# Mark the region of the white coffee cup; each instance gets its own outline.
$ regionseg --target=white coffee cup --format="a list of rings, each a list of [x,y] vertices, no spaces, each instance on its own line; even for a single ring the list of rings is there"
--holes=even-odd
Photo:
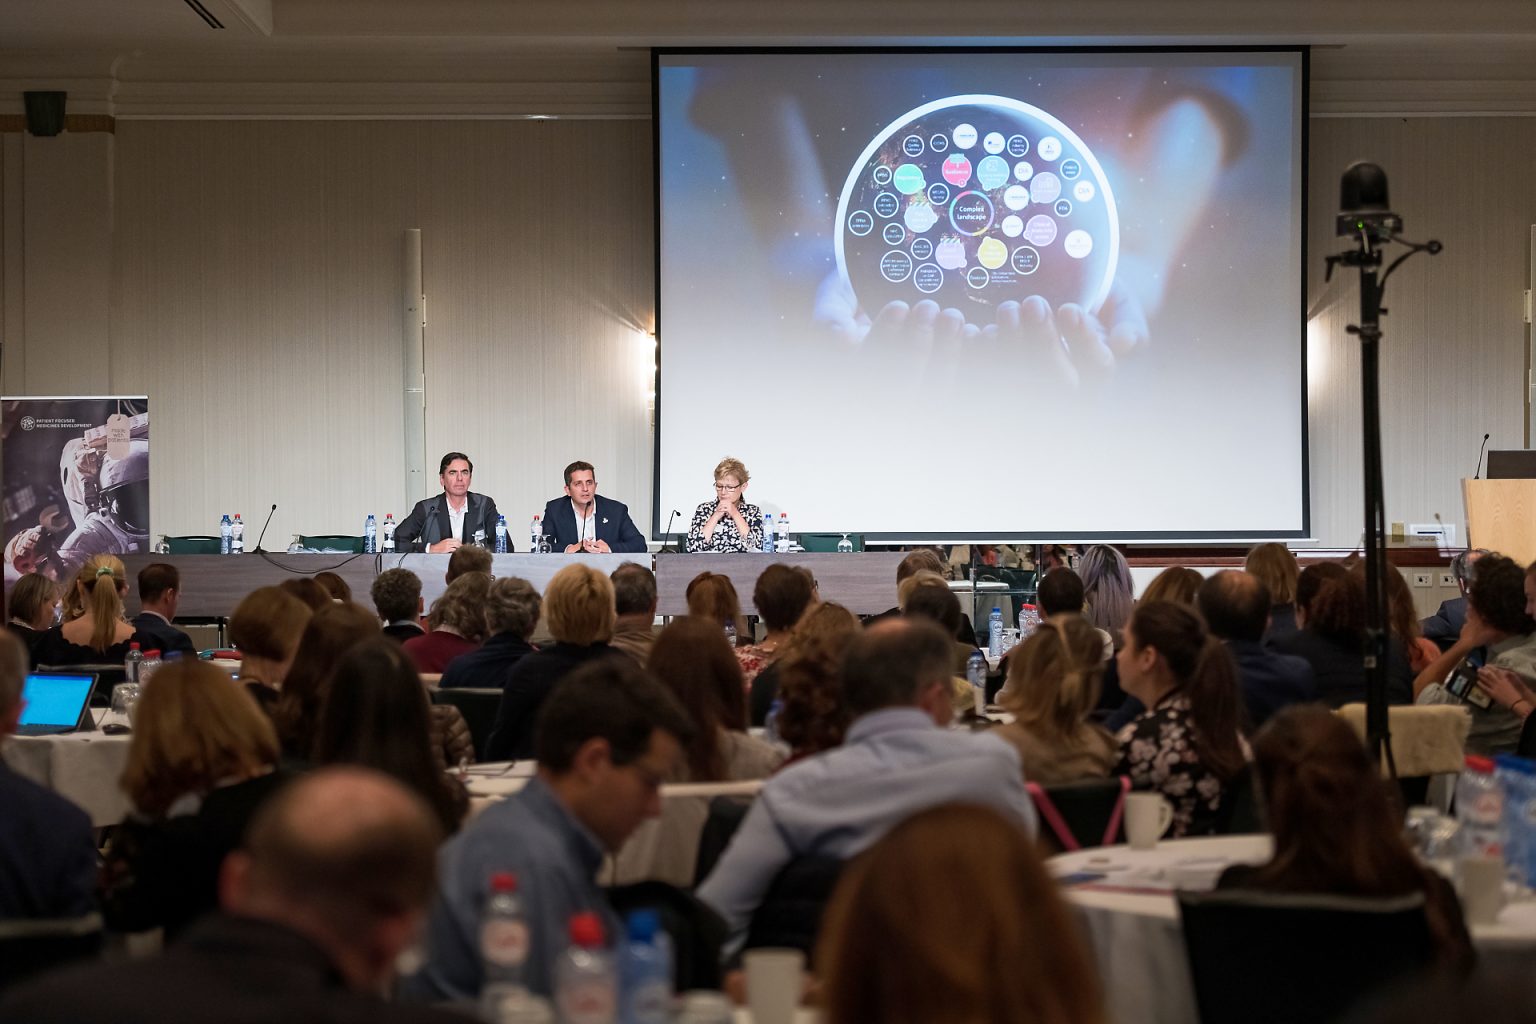
[[[1128,793],[1125,803],[1124,817],[1126,837],[1132,849],[1142,850],[1153,849],[1172,823],[1174,807],[1158,793]]]
[[[747,949],[743,958],[747,989],[747,1001],[753,1024],[791,1024],[802,993],[802,975],[805,957],[801,950],[778,948]]]
[[[1467,924],[1481,925],[1492,924],[1497,918],[1504,905],[1504,884],[1506,868],[1502,858],[1483,856],[1460,857],[1455,866],[1455,881]]]

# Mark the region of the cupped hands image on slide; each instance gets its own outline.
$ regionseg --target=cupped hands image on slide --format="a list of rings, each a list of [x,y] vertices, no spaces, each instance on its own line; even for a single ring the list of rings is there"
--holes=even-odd
[[[906,464],[891,437],[911,427],[914,396],[966,404],[947,442],[961,449],[991,428],[1011,447],[1049,446],[1054,461],[1104,464],[1112,452],[1134,466],[1129,483],[1154,490],[1134,532],[1108,523],[1099,500],[1082,528],[1172,535],[1295,532],[1304,518],[1302,254],[1303,55],[1296,51],[661,52],[657,58],[662,490],[668,494],[678,456],[704,466],[721,427],[705,368],[732,366],[731,416],[775,427],[750,431],[749,447],[777,430],[795,449],[781,457],[765,442],[748,462],[817,482],[794,496],[816,522],[845,473],[819,455],[828,433],[801,426],[806,418],[838,425],[876,468]],[[1002,482],[1001,498],[1025,500],[1031,524],[1082,522],[1082,511],[1022,483]],[[1241,477],[1251,499],[1212,496],[1193,477],[1195,463]],[[991,420],[976,419],[979,407],[1005,393]]]

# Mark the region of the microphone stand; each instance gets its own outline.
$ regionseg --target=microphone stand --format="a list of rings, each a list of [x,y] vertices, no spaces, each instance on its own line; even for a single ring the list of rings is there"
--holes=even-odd
[[[672,536],[671,531],[672,526],[679,514],[678,510],[674,509],[670,515],[664,535],[668,539],[660,551],[666,553],[668,546],[675,546],[675,540]]]
[[[1386,178],[1372,164],[1363,167],[1380,177],[1380,209],[1339,214],[1339,234],[1359,237],[1358,249],[1327,257],[1325,283],[1337,264],[1360,270],[1360,324],[1346,327],[1361,340],[1362,433],[1365,530],[1364,556],[1366,575],[1366,625],[1363,655],[1367,681],[1366,743],[1378,765],[1384,757],[1390,778],[1397,779],[1391,744],[1387,699],[1389,629],[1388,603],[1384,579],[1391,568],[1387,560],[1380,421],[1379,353],[1381,337],[1380,317],[1388,312],[1381,304],[1385,281],[1402,262],[1421,250],[1436,255],[1442,248],[1437,240],[1417,245],[1400,238],[1401,218],[1386,212]],[[1378,279],[1378,270],[1382,262],[1382,244],[1395,241],[1409,246],[1409,251],[1396,259]],[[1363,168],[1357,163],[1345,172],[1344,193],[1349,196],[1352,175]]]

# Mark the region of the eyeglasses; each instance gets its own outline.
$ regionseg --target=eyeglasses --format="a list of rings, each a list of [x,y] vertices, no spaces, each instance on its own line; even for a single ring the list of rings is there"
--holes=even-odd
[[[733,485],[718,483],[718,482],[714,485],[716,492],[728,492],[738,490],[743,486],[740,484]]]

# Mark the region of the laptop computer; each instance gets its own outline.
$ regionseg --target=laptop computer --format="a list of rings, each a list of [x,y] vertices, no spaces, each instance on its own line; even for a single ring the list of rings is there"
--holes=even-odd
[[[25,680],[22,694],[24,705],[16,735],[21,736],[42,736],[92,730],[96,727],[88,704],[97,678],[93,673],[31,673]]]
[[[1536,478],[1536,450],[1523,449],[1493,450],[1488,451],[1487,471],[1486,475],[1487,479],[1529,479]]]

